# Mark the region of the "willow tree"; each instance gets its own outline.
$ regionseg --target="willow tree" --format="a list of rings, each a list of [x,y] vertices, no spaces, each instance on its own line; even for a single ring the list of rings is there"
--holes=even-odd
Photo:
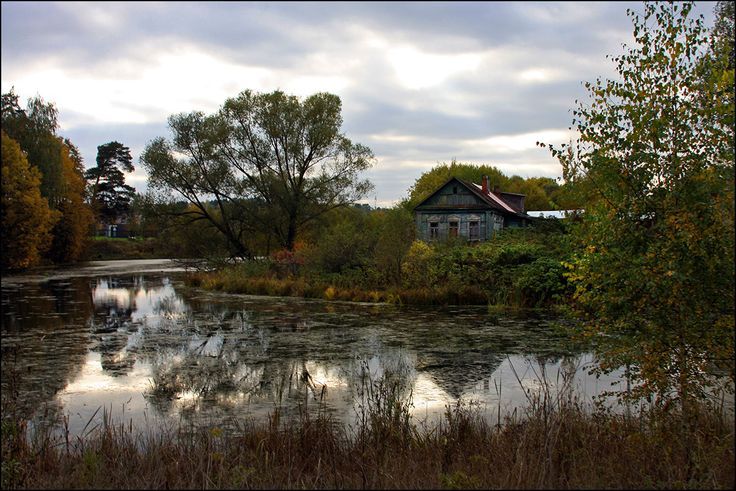
[[[195,112],[170,116],[169,126],[174,136],[171,142],[159,137],[148,144],[140,160],[149,174],[149,187],[160,193],[177,195],[193,205],[186,213],[194,220],[208,220],[228,240],[234,255],[249,257],[254,253],[246,240],[253,234],[259,233],[271,235],[283,248],[292,249],[300,231],[329,210],[350,204],[365,196],[372,186],[368,181],[359,179],[359,173],[370,167],[373,155],[367,147],[352,142],[340,132],[342,122],[340,98],[332,94],[318,93],[301,100],[282,92],[258,93],[246,90],[234,98],[227,99],[219,111],[211,115]]]
[[[627,365],[637,383],[633,396],[654,396],[656,401],[675,401],[686,416],[697,407],[695,399],[706,400],[711,386],[734,375],[734,235],[733,70],[720,65],[702,18],[692,19],[690,3],[646,3],[643,18],[630,11],[635,43],[614,59],[619,78],[585,84],[591,98],[572,112],[579,139],[570,145],[550,149],[563,165],[565,180],[590,186],[596,197],[586,205],[585,219],[577,233],[581,249],[569,266],[576,305],[585,322],[585,333],[596,340],[604,371]]]

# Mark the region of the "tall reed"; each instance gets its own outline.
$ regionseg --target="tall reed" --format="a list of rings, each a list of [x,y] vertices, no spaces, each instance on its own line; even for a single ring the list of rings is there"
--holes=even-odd
[[[2,441],[2,489],[57,488],[289,488],[445,489],[538,488],[576,489],[583,488],[689,488],[734,489],[734,419],[712,407],[703,407],[693,425],[694,431],[689,442],[673,438],[679,424],[676,413],[648,410],[628,416],[586,406],[576,396],[566,372],[552,382],[544,372],[537,373],[541,390],[528,392],[529,399],[525,410],[488,423],[476,405],[461,401],[447,407],[443,418],[437,424],[420,426],[411,419],[411,391],[388,373],[378,379],[367,375],[358,395],[357,424],[348,427],[333,420],[319,397],[317,411],[310,411],[308,397],[297,415],[285,419],[277,409],[264,421],[243,421],[237,431],[227,434],[220,427],[193,431],[185,428],[170,428],[155,432],[137,430],[130,424],[113,423],[104,407],[100,424],[90,424],[79,437],[54,438],[49,431],[24,432],[27,422],[11,411],[12,400],[3,398]],[[682,464],[685,445],[695,460],[694,472]]]

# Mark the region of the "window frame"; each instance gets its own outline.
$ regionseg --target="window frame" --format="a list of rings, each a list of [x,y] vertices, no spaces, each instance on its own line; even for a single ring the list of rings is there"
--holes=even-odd
[[[429,239],[432,240],[439,239],[439,221],[430,221],[428,222],[429,230]]]

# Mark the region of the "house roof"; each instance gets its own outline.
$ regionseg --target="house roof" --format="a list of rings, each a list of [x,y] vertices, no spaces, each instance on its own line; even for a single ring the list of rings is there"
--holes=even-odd
[[[514,193],[495,193],[491,190],[484,194],[480,185],[454,177],[452,177],[440,186],[431,194],[414,207],[415,209],[421,206],[435,195],[452,181],[456,181],[462,185],[492,209],[508,214],[525,217],[526,215],[505,201],[500,194],[516,194]]]
[[[509,204],[504,201],[501,196],[499,196],[489,189],[487,193],[483,193],[482,186],[474,183],[470,183],[480,192],[480,195],[487,199],[489,199],[499,206],[500,206],[506,211],[513,213],[518,213],[518,210],[515,209]]]

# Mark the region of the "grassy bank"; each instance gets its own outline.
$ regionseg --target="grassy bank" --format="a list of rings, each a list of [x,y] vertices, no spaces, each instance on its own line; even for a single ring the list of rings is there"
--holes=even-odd
[[[489,424],[468,406],[449,407],[442,422],[430,428],[415,425],[408,417],[406,405],[383,395],[369,404],[356,428],[346,428],[333,422],[321,412],[310,418],[306,411],[294,421],[281,421],[277,411],[266,421],[244,423],[236,435],[226,436],[217,427],[194,434],[172,431],[160,434],[138,433],[123,424],[106,423],[85,437],[56,441],[43,434],[30,440],[24,436],[25,423],[3,415],[2,438],[2,489],[61,488],[103,489],[108,488],[202,488],[284,489],[352,488],[475,489],[516,488],[594,489],[609,488],[648,489],[734,489],[734,427],[732,417],[703,408],[686,438],[681,438],[682,426],[676,413],[647,412],[628,417],[602,412],[589,413],[573,400],[555,406],[533,403],[523,417],[510,418],[498,425]]]
[[[310,248],[294,251],[280,251],[265,259],[243,263],[209,272],[192,274],[187,279],[188,285],[232,293],[300,297],[367,302],[384,302],[402,304],[461,305],[500,305],[516,307],[547,307],[564,302],[569,292],[563,265],[569,254],[565,234],[557,230],[535,229],[507,230],[492,241],[479,244],[451,243],[426,244],[417,240],[401,255],[388,259],[384,257],[350,261],[337,264],[329,250]]]
[[[419,304],[424,305],[486,305],[491,301],[490,297],[478,288],[470,286],[458,288],[443,286],[412,288],[390,287],[383,289],[365,289],[358,286],[340,286],[317,279],[298,278],[254,277],[239,274],[238,268],[229,268],[221,271],[206,273],[190,273],[184,281],[190,286],[199,287],[210,290],[241,294],[280,296],[289,296],[330,300],[381,303],[389,303],[405,305]]]

